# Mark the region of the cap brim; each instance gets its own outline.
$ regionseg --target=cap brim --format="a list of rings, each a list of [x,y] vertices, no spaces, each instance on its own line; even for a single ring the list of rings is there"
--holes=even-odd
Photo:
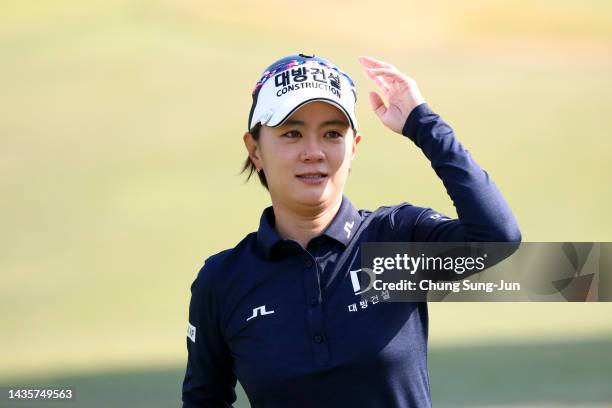
[[[297,103],[293,108],[284,110],[280,109],[276,110],[270,119],[266,124],[266,126],[271,127],[275,127],[282,126],[286,120],[298,110],[302,107],[310,103],[318,101],[326,102],[338,108],[346,117],[351,128],[356,129],[356,125],[350,115],[345,108],[335,101],[331,99],[322,97],[315,97]]]

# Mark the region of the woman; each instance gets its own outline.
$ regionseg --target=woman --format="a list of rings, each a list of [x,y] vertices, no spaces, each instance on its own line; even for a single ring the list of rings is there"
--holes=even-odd
[[[421,149],[444,184],[460,216],[454,220],[431,209],[404,203],[371,211],[355,209],[343,192],[361,135],[357,130],[355,111],[356,91],[352,80],[335,65],[319,57],[300,54],[283,58],[267,68],[254,90],[248,130],[243,137],[248,154],[245,169],[257,175],[270,194],[272,205],[263,211],[258,231],[249,234],[235,247],[208,258],[193,283],[189,317],[187,369],[183,385],[183,407],[229,407],[236,399],[234,388],[239,379],[253,407],[431,407],[427,365],[428,314],[426,302],[385,302],[377,296],[365,300],[356,293],[349,272],[360,268],[360,242],[442,241],[459,242],[468,241],[517,242],[522,238],[513,214],[487,173],[478,166],[456,138],[451,128],[427,106],[415,82],[389,64],[367,57],[359,57],[360,63],[388,100],[388,106],[376,92],[369,93],[370,105],[383,124],[394,132],[406,136]]]

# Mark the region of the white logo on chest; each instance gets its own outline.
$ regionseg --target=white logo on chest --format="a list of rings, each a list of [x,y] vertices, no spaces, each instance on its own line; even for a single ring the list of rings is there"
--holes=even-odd
[[[268,311],[266,311],[266,306],[265,305],[261,306],[260,306],[253,309],[253,315],[246,319],[246,321],[248,321],[256,317],[261,316],[272,314],[274,313],[274,310]]]

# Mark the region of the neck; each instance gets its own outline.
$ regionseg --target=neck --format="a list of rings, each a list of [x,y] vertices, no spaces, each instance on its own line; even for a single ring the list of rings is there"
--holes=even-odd
[[[280,236],[286,239],[290,239],[296,241],[305,249],[311,239],[321,234],[328,226],[332,221],[339,209],[342,201],[342,195],[332,202],[313,206],[307,206],[301,205],[293,206],[289,206],[283,203],[272,200],[275,217],[275,227]]]

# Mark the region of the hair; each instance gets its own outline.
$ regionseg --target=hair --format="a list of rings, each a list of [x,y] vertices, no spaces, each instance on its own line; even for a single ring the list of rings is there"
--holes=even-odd
[[[256,167],[251,158],[247,156],[243,165],[242,170],[240,174],[247,172],[247,177],[246,181],[250,180],[254,173],[256,173],[258,177],[261,184],[268,190],[269,190],[266,178],[262,168],[258,173]],[[258,141],[260,136],[261,124],[257,123],[256,125],[250,132],[254,140]]]

